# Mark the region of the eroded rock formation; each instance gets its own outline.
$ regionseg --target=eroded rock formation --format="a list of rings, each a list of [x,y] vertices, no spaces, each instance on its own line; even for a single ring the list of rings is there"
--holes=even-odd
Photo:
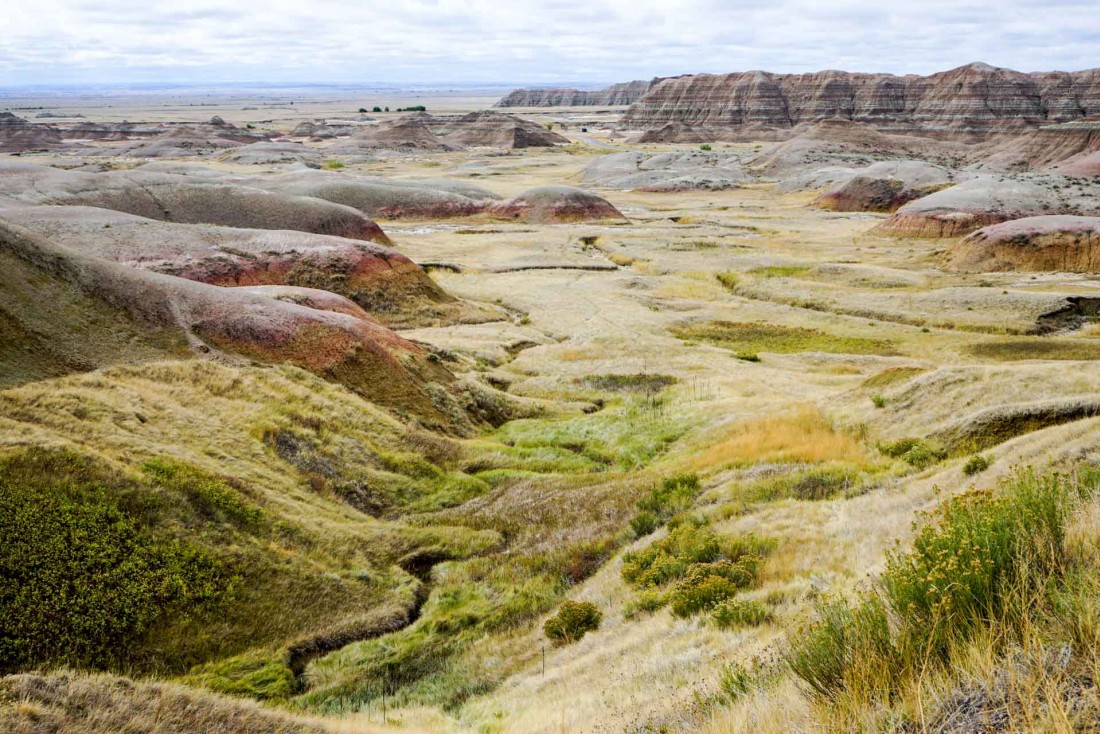
[[[971,234],[954,245],[947,253],[947,267],[952,270],[976,272],[1007,271],[1046,272],[1076,272],[1089,273],[1100,272],[1100,217],[1066,216],[1039,216],[1019,219],[983,228]]]
[[[655,84],[624,114],[623,123],[634,127],[655,127],[671,122],[714,128],[746,127],[789,128],[804,123],[837,118],[870,124],[882,130],[944,135],[981,134],[1075,120],[1100,111],[1100,71],[1023,73],[976,63],[927,76],[856,73],[829,71],[807,74],[775,74],[759,70],[719,75],[704,74],[669,78]]]
[[[582,90],[571,88],[544,88],[516,89],[496,103],[495,107],[559,107],[582,106],[616,106],[633,104],[647,91],[653,82],[642,80],[614,84],[601,90]]]

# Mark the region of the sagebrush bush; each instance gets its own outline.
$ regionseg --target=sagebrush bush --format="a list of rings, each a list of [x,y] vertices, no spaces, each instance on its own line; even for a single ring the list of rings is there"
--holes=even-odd
[[[568,644],[579,640],[588,632],[598,629],[602,621],[602,614],[592,602],[579,602],[568,600],[561,605],[557,614],[546,621],[543,628],[546,636],[557,644]]]
[[[992,459],[984,455],[976,454],[968,459],[963,468],[963,473],[967,476],[972,476],[986,470],[992,463]]]
[[[1026,630],[1058,617],[1058,598],[1079,599],[1079,595],[1069,593],[1065,542],[1067,518],[1080,496],[1094,493],[1097,478],[1023,472],[1001,486],[998,491],[972,491],[947,499],[919,530],[910,549],[889,554],[879,593],[870,593],[855,604],[833,598],[819,606],[817,620],[792,638],[785,658],[793,671],[815,694],[831,700],[842,691],[861,700],[886,700],[899,690],[902,681],[949,666],[953,655],[978,635],[992,639],[1000,648],[1023,639]]]
[[[827,599],[818,605],[817,620],[794,636],[786,653],[786,659],[793,672],[816,694],[825,697],[830,697],[847,686],[858,663],[873,664],[893,657],[890,636],[889,621],[885,604],[876,596],[872,596],[854,605],[842,599]]]
[[[758,626],[772,619],[772,614],[768,607],[759,602],[751,600],[731,598],[716,604],[711,610],[710,615],[715,624],[724,629],[747,626]]]
[[[918,469],[923,469],[945,459],[948,453],[940,446],[934,442],[911,437],[905,437],[889,443],[880,445],[879,450],[884,454],[893,458],[899,458]]]
[[[741,664],[735,662],[723,667],[719,680],[719,687],[727,703],[735,703],[751,690],[753,683],[753,674]]]
[[[685,518],[670,529],[668,536],[639,551],[624,554],[622,576],[628,583],[641,588],[642,593],[630,611],[650,611],[668,603],[674,615],[682,617],[690,616],[710,609],[756,583],[761,561],[774,547],[774,541],[749,534],[738,536],[719,536],[704,522]],[[671,585],[667,592],[660,591]]]
[[[660,518],[652,512],[647,511],[643,511],[630,520],[630,524],[635,537],[640,538],[653,533],[661,524]]]
[[[911,551],[891,554],[883,578],[884,591],[892,607],[905,615],[906,625],[902,632],[931,653],[943,657],[952,643],[993,619],[1017,618],[1027,610],[1014,608],[1022,596],[1030,598],[1063,564],[1064,529],[1069,506],[1060,478],[1022,475],[1005,492],[973,491],[948,499],[916,536]]]
[[[687,617],[711,609],[717,604],[734,596],[743,589],[743,585],[721,576],[703,573],[690,574],[677,584],[669,596],[671,612],[678,617]]]

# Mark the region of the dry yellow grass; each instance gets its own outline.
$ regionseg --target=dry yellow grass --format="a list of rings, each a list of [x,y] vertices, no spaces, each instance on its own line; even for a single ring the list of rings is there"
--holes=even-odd
[[[787,462],[814,463],[833,460],[859,462],[867,461],[866,449],[857,437],[836,427],[817,409],[811,406],[800,406],[790,411],[766,418],[742,422],[734,425],[725,436],[690,459],[688,464],[697,471],[713,470],[732,465],[760,462]]]
[[[900,325],[948,320],[969,328],[1004,322],[1023,329],[1034,321],[1032,299],[1000,297],[1001,287],[952,292],[959,280],[933,272],[914,246],[862,235],[873,222],[818,212],[805,206],[813,196],[752,185],[725,192],[604,192],[613,203],[633,212],[631,225],[615,228],[613,262],[633,269],[610,273],[544,271],[504,274],[477,269],[487,263],[530,257],[561,258],[565,239],[553,229],[456,236],[446,229],[401,237],[402,251],[415,259],[460,262],[468,271],[432,274],[448,290],[472,300],[504,303],[528,315],[547,345],[514,353],[496,349],[514,392],[559,397],[584,375],[655,370],[680,377],[684,385],[670,390],[673,418],[689,412],[699,423],[648,470],[654,474],[690,469],[710,476],[708,501],[729,501],[722,469],[764,462],[866,464],[873,455],[858,436],[837,427],[826,415],[870,423],[876,435],[921,435],[982,407],[1055,394],[1096,392],[1100,375],[1089,363],[954,369],[910,389],[905,379],[859,387],[861,379],[904,363],[880,356],[788,354],[747,365],[716,349],[668,338],[668,325],[685,318],[763,321],[842,335],[895,340],[901,353],[928,360],[929,370],[965,361],[972,333]],[[660,614],[626,621],[621,613],[630,596],[613,561],[569,596],[595,602],[605,613],[605,627],[574,646],[548,650],[546,678],[541,675],[539,624],[486,636],[462,661],[499,674],[500,685],[450,713],[416,706],[390,714],[403,731],[551,732],[640,730],[705,731],[714,734],[820,731],[830,726],[829,712],[817,711],[789,677],[700,714],[694,697],[714,694],[721,665],[773,654],[807,611],[816,588],[847,594],[881,567],[884,550],[907,535],[916,512],[972,481],[986,487],[1018,461],[1044,465],[1062,456],[1086,456],[1095,451],[1098,421],[1038,431],[990,451],[997,459],[986,473],[964,481],[957,462],[895,479],[861,497],[813,501],[780,500],[750,509],[733,508],[714,523],[724,532],[758,532],[780,541],[764,570],[761,596],[779,599],[776,624],[731,633]],[[0,444],[43,441],[91,447],[113,460],[165,451],[214,471],[230,463],[259,485],[281,510],[314,518],[309,524],[348,546],[387,541],[388,531],[294,485],[249,433],[292,412],[344,423],[352,396],[285,371],[217,370],[207,375],[171,376],[167,387],[137,375],[108,378],[119,386],[106,391],[76,379],[23,393],[19,402],[38,405],[33,421],[11,421],[0,402]],[[605,532],[631,507],[628,479],[603,476],[584,484],[501,493],[468,506],[467,519],[492,501],[504,506],[521,542],[551,547],[586,529],[585,501],[614,509],[591,522]],[[486,185],[506,196],[536,185],[575,180],[596,151],[574,148],[575,155],[529,151],[488,161]],[[723,290],[714,272],[748,272],[778,262],[867,265],[900,282],[913,273],[913,286],[876,285],[846,266],[837,275],[804,280],[766,279],[744,298]],[[1099,555],[1100,512],[1093,508],[1072,527],[1069,541],[1081,556]],[[935,679],[906,694],[905,709],[919,714],[956,689],[952,680]],[[384,730],[376,710],[316,722],[330,732],[351,734]],[[401,426],[380,411],[358,417],[364,439],[388,444]],[[446,153],[431,160],[432,176],[464,176],[468,155]],[[993,680],[993,657],[976,646],[963,672],[979,680]],[[1056,706],[1047,718],[1013,720],[1014,731],[1064,731]],[[372,163],[374,173],[426,175],[424,161]],[[677,405],[691,378],[705,375],[707,398]],[[147,414],[155,440],[126,433],[129,414]],[[696,252],[668,246],[689,236],[719,243]],[[1021,685],[1037,713],[1046,681]],[[455,332],[455,344],[473,354],[474,338]],[[92,417],[75,421],[68,415],[74,405],[84,404]],[[871,390],[891,398],[884,409],[871,406]],[[452,348],[430,332],[425,329],[416,339]],[[761,225],[769,227],[747,235],[730,223]],[[604,493],[622,493],[620,503],[605,502]],[[686,215],[673,224],[658,211]],[[270,394],[254,406],[253,392]],[[882,723],[869,713],[868,729]]]

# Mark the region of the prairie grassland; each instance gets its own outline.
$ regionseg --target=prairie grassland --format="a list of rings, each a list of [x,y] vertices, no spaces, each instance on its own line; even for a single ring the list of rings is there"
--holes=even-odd
[[[1085,583],[1100,556],[1097,502],[1082,498],[1065,517],[1061,578],[1056,589],[1069,606],[1016,627],[973,628],[949,653],[950,664],[900,679],[874,679],[874,656],[851,668],[852,684],[828,700],[794,672],[788,655],[800,629],[813,627],[827,599],[857,601],[879,592],[922,531],[912,523],[969,489],[994,490],[1020,466],[1071,468],[1100,461],[1100,419],[1055,402],[1088,402],[1100,393],[1100,377],[1082,338],[1016,336],[1034,327],[1037,313],[1081,284],[1047,282],[1041,291],[998,275],[986,283],[936,270],[937,242],[889,240],[865,234],[876,221],[811,210],[808,195],[757,185],[722,192],[603,192],[632,219],[628,225],[537,226],[499,224],[458,236],[450,229],[403,222],[397,248],[415,260],[457,262],[466,270],[432,273],[445,290],[513,314],[499,323],[418,329],[409,336],[460,356],[449,364],[466,379],[496,385],[543,411],[461,440],[428,433],[332,384],[290,367],[232,367],[195,361],[120,368],[25,385],[0,392],[0,452],[43,446],[76,450],[129,475],[151,460],[170,460],[247,487],[263,512],[309,539],[264,549],[347,585],[362,574],[374,584],[370,609],[416,609],[407,627],[333,647],[304,662],[301,675],[287,677],[288,646],[332,628],[270,636],[178,673],[177,680],[290,709],[292,725],[344,733],[381,731],[530,732],[665,731],[669,732],[932,731],[969,705],[1007,711],[1015,731],[1066,731],[1097,697],[1077,650],[1096,636],[1096,593]],[[749,582],[718,588],[713,610],[647,603],[645,595],[710,577],[686,568],[646,589],[623,578],[624,562],[671,552],[670,535],[690,523],[720,537],[769,539]],[[507,195],[540,184],[576,181],[596,151],[579,148],[487,158],[474,170],[463,153],[355,164],[358,171],[471,178]],[[564,599],[592,602],[602,614],[602,625],[571,645],[553,646],[541,628]],[[619,269],[494,272],[492,265],[536,262],[571,266],[594,259]],[[652,502],[666,480],[695,473],[699,486],[664,505]],[[271,594],[269,615],[305,597]],[[978,444],[987,466],[967,475],[964,467]],[[887,639],[904,626],[906,612],[890,609]],[[335,621],[363,623],[362,608]],[[733,555],[691,563],[734,564]],[[1070,666],[1059,651],[1075,639]],[[232,542],[262,545],[239,532]],[[389,725],[380,723],[383,691]],[[710,576],[734,571],[716,564]]]

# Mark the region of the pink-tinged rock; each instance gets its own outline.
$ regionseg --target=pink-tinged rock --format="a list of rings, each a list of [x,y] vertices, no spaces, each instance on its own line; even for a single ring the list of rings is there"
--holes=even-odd
[[[1100,217],[1054,215],[1023,218],[986,227],[971,234],[951,247],[946,256],[946,265],[950,270],[975,272],[1007,271],[1100,273]]]

